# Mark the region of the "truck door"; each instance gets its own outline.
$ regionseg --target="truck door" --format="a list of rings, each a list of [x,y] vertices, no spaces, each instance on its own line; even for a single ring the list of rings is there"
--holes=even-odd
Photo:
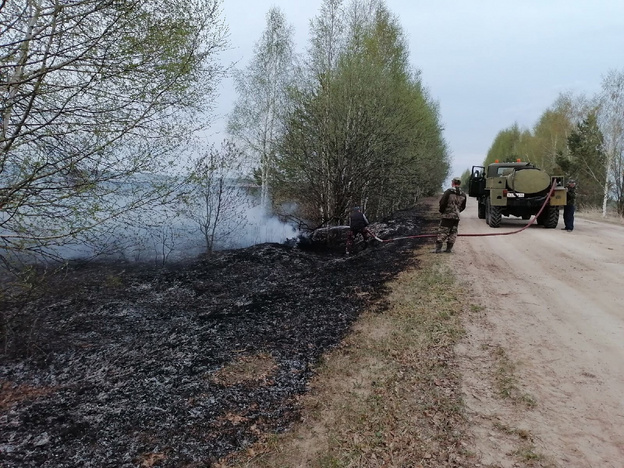
[[[485,170],[485,166],[473,166],[469,180],[468,195],[472,197],[479,197],[484,195],[486,183]]]

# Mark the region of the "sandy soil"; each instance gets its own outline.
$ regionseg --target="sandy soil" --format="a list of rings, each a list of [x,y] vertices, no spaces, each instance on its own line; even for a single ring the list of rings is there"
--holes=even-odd
[[[472,309],[466,320],[467,336],[458,349],[464,373],[464,394],[474,437],[474,450],[486,466],[541,466],[621,468],[624,464],[624,227],[576,217],[574,232],[561,231],[562,218],[556,230],[535,225],[518,234],[493,237],[459,237],[453,260],[465,286],[470,290]],[[513,374],[520,392],[536,402],[534,407],[517,400],[503,398],[497,393],[493,371],[499,364],[493,349],[501,350],[514,365]],[[483,220],[477,219],[476,200],[470,199],[460,225],[460,233],[484,233],[513,231],[527,223],[517,218],[504,218],[498,230],[490,229]]]

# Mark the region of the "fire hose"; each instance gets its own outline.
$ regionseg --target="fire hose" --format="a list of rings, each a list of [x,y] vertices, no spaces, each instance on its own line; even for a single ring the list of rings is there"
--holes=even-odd
[[[525,230],[534,224],[545,208],[549,201],[556,187],[556,181],[553,181],[551,188],[543,204],[536,215],[524,226],[521,228],[513,231],[490,233],[465,233],[467,234],[458,233],[457,236],[472,237],[500,236],[516,234]],[[401,237],[386,239],[382,239],[373,234],[374,239],[380,242],[385,243],[393,241],[408,239],[437,237],[437,233],[435,234],[425,234]]]

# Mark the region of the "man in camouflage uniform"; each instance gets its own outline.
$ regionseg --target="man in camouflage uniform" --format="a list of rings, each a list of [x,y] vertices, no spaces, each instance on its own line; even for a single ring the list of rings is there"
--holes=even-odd
[[[441,219],[438,231],[434,253],[441,253],[443,244],[445,241],[447,244],[445,252],[451,253],[457,236],[460,217],[460,213],[465,210],[467,198],[466,195],[461,189],[461,179],[456,177],[452,181],[452,188],[447,189],[440,200],[439,205],[439,211],[441,214]]]

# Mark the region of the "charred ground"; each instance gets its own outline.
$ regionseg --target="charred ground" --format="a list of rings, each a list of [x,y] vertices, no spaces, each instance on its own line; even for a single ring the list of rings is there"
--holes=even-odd
[[[0,360],[0,464],[4,467],[39,467],[210,466],[214,461],[253,442],[261,432],[283,430],[298,417],[297,396],[305,392],[315,364],[323,353],[339,343],[363,309],[373,304],[382,311],[386,282],[414,261],[409,253],[419,240],[404,240],[374,245],[355,256],[345,258],[342,238],[339,243],[306,242],[294,247],[276,244],[265,244],[239,250],[224,252],[163,268],[133,264],[92,263],[69,266],[63,275],[49,279],[47,293],[24,304],[5,302],[4,319],[5,348]],[[420,234],[430,226],[424,207],[404,211],[372,227],[382,239]]]

